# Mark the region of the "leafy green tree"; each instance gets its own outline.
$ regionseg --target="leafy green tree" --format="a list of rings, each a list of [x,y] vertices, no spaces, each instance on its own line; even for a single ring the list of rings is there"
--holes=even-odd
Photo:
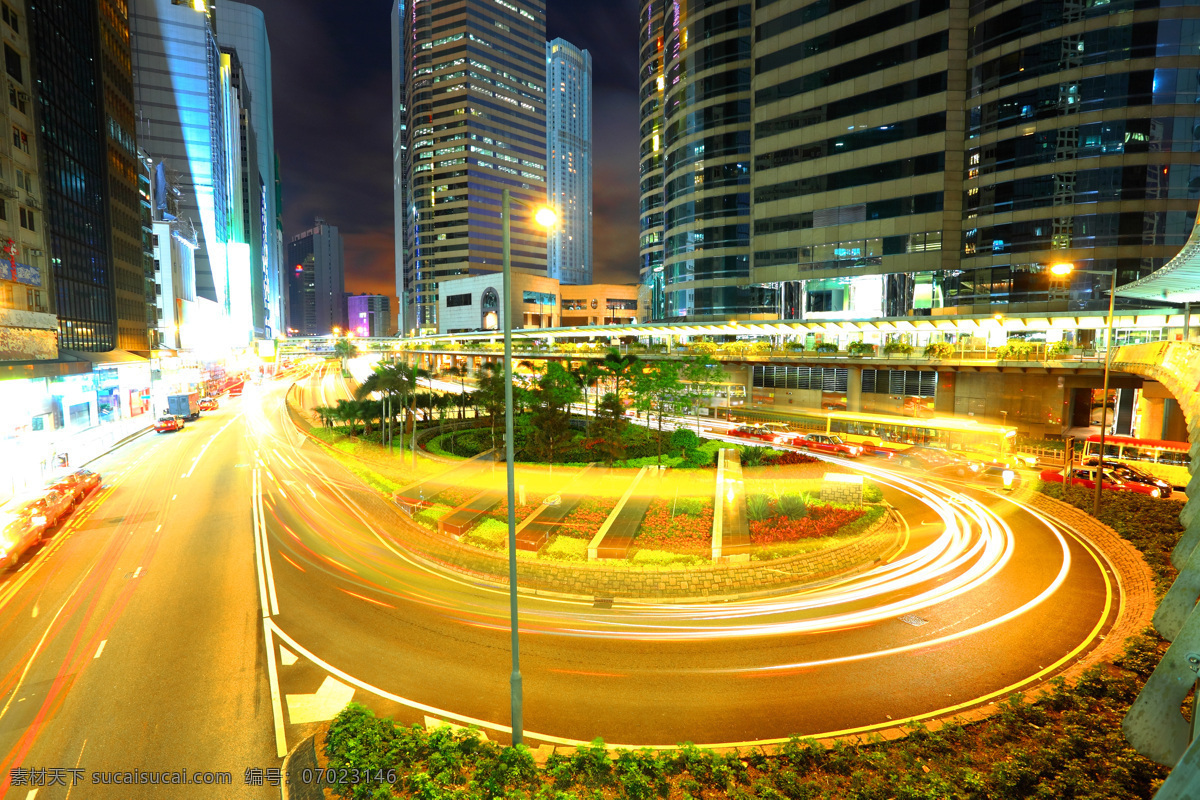
[[[587,447],[600,455],[608,467],[612,466],[615,460],[624,459],[625,453],[624,432],[628,423],[624,416],[624,410],[620,400],[616,394],[609,392],[601,399],[597,406],[595,415],[588,428],[588,438]]]
[[[485,366],[480,377],[478,389],[473,396],[478,405],[488,416],[491,433],[491,442],[494,449],[503,443],[498,434],[498,422],[505,409],[505,383],[508,379],[506,372],[501,364],[494,362],[488,362]]]
[[[580,389],[573,375],[557,362],[548,362],[544,373],[539,379],[532,394],[534,406],[533,422],[533,441],[540,458],[553,465],[556,452],[560,452],[573,436],[570,426],[569,406],[580,398]]]
[[[611,348],[599,365],[613,381],[613,393],[620,397],[621,379],[630,379],[641,370],[641,360],[635,355],[629,353],[621,354],[617,348]]]
[[[585,417],[589,416],[588,411],[589,390],[597,385],[604,372],[595,360],[585,360],[577,367],[571,370],[583,393]]]
[[[684,360],[683,365],[683,379],[686,383],[685,401],[692,406],[695,412],[697,433],[700,429],[699,411],[700,401],[713,395],[717,386],[725,380],[725,373],[721,365],[708,356],[700,355]]]
[[[673,409],[682,400],[686,397],[689,391],[682,377],[683,367],[678,361],[662,361],[655,364],[654,368],[638,373],[632,380],[635,408],[648,414],[656,411],[658,432],[657,441],[657,464],[661,467],[662,443],[662,427],[664,415]]]

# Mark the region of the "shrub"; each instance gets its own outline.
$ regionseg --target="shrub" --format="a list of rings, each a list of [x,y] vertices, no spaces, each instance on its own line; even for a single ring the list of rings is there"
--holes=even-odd
[[[884,353],[889,355],[896,354],[907,356],[911,354],[914,349],[912,345],[906,342],[896,341],[891,341],[884,345]]]
[[[787,466],[808,464],[815,463],[820,460],[812,456],[795,451],[771,451],[775,454],[768,463],[772,466]]]
[[[774,351],[770,342],[760,341],[754,343],[750,348],[750,352],[756,355],[767,355]]]
[[[707,450],[699,448],[693,448],[684,452],[684,465],[690,468],[703,468],[713,465],[713,453]]]
[[[719,348],[715,343],[706,341],[700,341],[698,342],[692,342],[688,343],[687,348],[690,352],[702,355],[713,355],[717,353]]]
[[[711,506],[704,500],[700,498],[690,498],[678,498],[674,503],[674,514],[681,515],[679,514],[695,517],[699,517],[711,511]]]
[[[739,445],[738,448],[740,452],[740,461],[741,465],[750,467],[759,466],[765,461],[767,456],[772,450],[771,448],[756,446],[749,446]]]
[[[1030,342],[1020,339],[1009,339],[1008,342],[997,350],[996,354],[997,360],[1004,360],[1008,359],[1019,360],[1029,360],[1034,352],[1036,347],[1035,343]]]
[[[784,351],[791,352],[802,351],[806,350],[804,342],[792,341],[786,341],[783,346]]]
[[[791,519],[798,519],[804,517],[807,512],[807,505],[804,496],[796,493],[784,493],[777,496],[777,506],[780,513],[785,516]]]
[[[757,521],[765,520],[770,514],[770,504],[769,497],[765,494],[751,494],[746,497],[747,514],[748,520]]]
[[[1048,349],[1048,357],[1053,358],[1060,358],[1068,354],[1073,349],[1071,342],[1065,341],[1054,342]]]
[[[670,454],[677,454],[681,452],[697,448],[703,443],[701,437],[689,428],[677,428],[670,437],[669,450]]]
[[[856,341],[851,343],[848,347],[848,353],[852,356],[864,357],[869,356],[874,356],[876,352],[876,345],[860,341]]]
[[[933,342],[925,347],[923,354],[926,358],[935,359],[945,359],[953,356],[955,349],[952,344],[945,342]]]
[[[837,344],[832,342],[820,342],[815,347],[815,352],[822,353],[836,353],[839,349]]]
[[[722,352],[737,354],[743,354],[751,350],[751,343],[743,341],[734,341],[724,343],[719,347]]]
[[[875,483],[867,482],[864,487],[863,500],[868,503],[878,503],[883,501],[883,492]]]

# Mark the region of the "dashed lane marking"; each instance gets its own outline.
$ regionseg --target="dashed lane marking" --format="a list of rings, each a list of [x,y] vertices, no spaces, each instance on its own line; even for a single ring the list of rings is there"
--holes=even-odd
[[[281,645],[280,648],[280,657],[281,663],[285,666],[290,666],[294,664],[298,661],[298,656],[287,648]]]
[[[102,640],[93,658],[98,659],[101,655],[106,645],[107,639]]]

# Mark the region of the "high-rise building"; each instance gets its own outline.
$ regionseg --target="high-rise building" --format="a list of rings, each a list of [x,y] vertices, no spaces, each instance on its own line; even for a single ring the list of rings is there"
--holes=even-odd
[[[245,345],[255,333],[252,294],[261,277],[252,277],[251,253],[242,206],[246,197],[257,203],[258,189],[242,194],[242,118],[244,82],[236,76],[233,55],[221,52],[215,36],[212,5],[175,3],[170,0],[132,0],[130,7],[135,96],[137,101],[139,143],[152,159],[164,161],[181,193],[178,205],[179,220],[195,230],[194,258],[198,307],[213,330],[207,344],[214,349]],[[258,182],[257,167],[249,182]]]
[[[592,278],[592,60],[589,52],[558,38],[546,44],[547,193],[549,202],[558,214],[558,223],[548,236],[547,275],[565,284],[591,284]]]
[[[451,276],[500,270],[502,263],[500,211],[502,189],[508,188],[514,200],[536,206],[545,202],[546,121],[545,116],[545,8],[543,0],[446,0],[436,3],[420,2],[394,8],[398,43],[393,56],[402,75],[393,77],[397,93],[402,83],[403,113],[394,116],[395,136],[407,139],[398,161],[406,168],[396,183],[408,206],[404,234],[401,296],[405,303],[405,326],[425,330],[437,330],[438,281]],[[546,236],[532,220],[533,215],[514,202],[511,240],[512,266],[546,272]]]
[[[288,328],[294,330],[296,335],[329,335],[335,327],[344,330],[347,326],[347,306],[344,300],[344,260],[343,241],[336,226],[327,225],[323,219],[317,218],[313,227],[292,237],[288,246],[289,280],[291,280]]]
[[[1129,0],[1100,4],[1047,0],[1012,7],[962,0],[801,5],[764,0],[750,11],[732,0],[705,4],[693,13],[681,5],[642,4],[641,268],[654,319],[784,318],[1063,312],[1106,307],[1105,276],[1076,275],[1067,285],[1046,273],[1049,265],[1067,260],[1082,269],[1118,270],[1119,284],[1146,275],[1179,251],[1192,227],[1200,194],[1200,133],[1194,113],[1200,57],[1183,44],[1200,21],[1197,7]]]
[[[95,352],[114,349],[145,350],[150,346],[147,330],[151,323],[147,300],[153,296],[152,274],[148,274],[142,230],[130,62],[129,24],[124,4],[113,0],[66,0],[60,3],[30,3],[27,10],[39,148],[41,155],[49,261],[53,274],[61,347]],[[14,149],[27,153],[33,131],[14,127]]]
[[[390,334],[391,322],[390,300],[386,296],[361,294],[348,297],[348,329],[358,336],[371,337],[384,337]]]
[[[278,233],[277,221],[280,211],[277,201],[277,163],[274,151],[271,52],[262,11],[253,6],[228,0],[220,4],[217,16],[217,39],[221,46],[236,51],[244,81],[243,101],[248,104],[248,118],[244,122],[254,134],[257,176],[248,164],[244,166],[243,207],[247,230],[253,232],[252,251],[252,278],[262,284],[253,291],[255,334],[269,337],[283,330],[284,302],[282,237]]]
[[[393,0],[390,17],[392,67],[393,179],[394,247],[395,289],[398,300],[398,329],[406,332],[405,311],[409,304],[405,300],[405,271],[407,231],[407,222],[411,201],[406,192],[407,158],[407,122],[405,81],[404,32],[405,10],[408,0]]]
[[[3,45],[10,92],[4,113],[7,129],[12,131],[11,161],[0,170],[0,278],[0,360],[50,360],[58,357],[58,321],[51,311],[50,284],[45,256],[45,217],[42,204],[45,184],[40,168],[39,145],[33,126],[34,104],[30,96],[31,83],[28,32],[22,2],[3,6]]]

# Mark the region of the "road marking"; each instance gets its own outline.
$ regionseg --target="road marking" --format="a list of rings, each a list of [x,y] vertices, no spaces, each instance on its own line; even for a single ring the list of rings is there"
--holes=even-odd
[[[189,478],[196,466],[209,447],[237,418],[237,417],[232,418],[214,434],[192,461],[192,466],[184,476]]]
[[[38,793],[39,789],[36,788],[29,791],[26,796],[26,800],[33,800]]]
[[[331,676],[327,676],[315,694],[292,694],[286,695],[290,720],[292,724],[300,724],[326,721],[334,718],[353,698],[355,689],[339,681]]]
[[[156,533],[161,531],[162,526],[160,523],[156,528],[155,533],[156,531]]]
[[[101,655],[106,645],[107,639],[102,640],[93,658],[94,659],[98,659]]]
[[[262,542],[262,551],[270,602],[271,614],[275,615],[279,613],[279,608],[273,576],[273,566],[271,562],[269,540],[266,533],[265,514],[263,507],[263,493],[259,491],[252,500],[257,506],[258,529],[256,535],[260,537]]]
[[[281,661],[284,666],[290,666],[294,664],[298,661],[298,656],[287,648],[280,644],[280,655]]]
[[[133,574],[132,578],[138,578],[142,572],[142,567],[139,566],[135,571]]]
[[[278,757],[283,757],[287,755],[287,746],[277,668],[275,660],[275,653],[271,620],[265,616],[263,620],[268,661],[269,682],[271,695],[277,752]]]
[[[175,500],[177,498],[177,494],[172,496],[172,500]]]
[[[260,606],[264,618],[269,615],[269,608],[266,590],[265,574],[263,564],[263,555],[261,549],[261,541],[257,533],[258,525],[258,505],[253,500],[259,489],[259,471],[257,467],[252,473],[252,492],[251,496],[253,535],[255,550],[255,559],[260,599]]]
[[[338,586],[338,589],[353,597],[385,607],[394,609],[395,606],[349,591]]]
[[[36,619],[39,613],[39,604],[35,602],[35,604],[32,609],[31,614],[31,618]]]

